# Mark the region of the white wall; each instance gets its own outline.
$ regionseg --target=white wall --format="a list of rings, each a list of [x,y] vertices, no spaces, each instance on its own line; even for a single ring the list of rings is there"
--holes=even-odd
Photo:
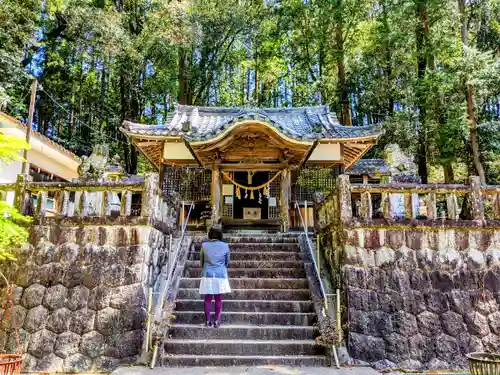
[[[194,157],[186,146],[184,142],[166,142],[164,150],[164,159],[169,160],[194,160]]]
[[[7,165],[0,161],[0,183],[12,183],[16,182],[17,178],[17,175],[21,173],[22,171],[22,163],[21,161],[17,161]]]
[[[342,156],[341,147],[338,143],[333,144],[321,143],[316,146],[308,160],[311,161],[338,161],[342,160]]]
[[[22,167],[22,162],[18,161],[12,163],[7,165],[0,161],[0,183],[14,183],[17,179],[17,175],[21,173]],[[5,200],[9,205],[14,205],[14,200],[15,192],[13,191],[8,191]]]
[[[79,165],[75,162],[71,162],[71,167],[68,167],[69,161],[64,164],[56,162],[45,154],[37,151],[33,149],[28,151],[28,162],[34,166],[32,167],[38,167],[63,179],[70,181],[73,179],[78,177],[77,169],[73,168]]]

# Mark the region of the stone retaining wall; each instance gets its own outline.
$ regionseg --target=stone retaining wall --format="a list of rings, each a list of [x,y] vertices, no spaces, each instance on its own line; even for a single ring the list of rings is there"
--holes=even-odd
[[[19,257],[17,264],[21,267],[16,270],[10,264],[2,269],[15,284],[13,315],[20,329],[21,340],[25,357],[24,371],[72,371],[111,370],[121,365],[135,362],[141,351],[145,318],[145,295],[143,284],[150,270],[154,272],[158,256],[168,245],[166,235],[149,226],[74,226],[55,224],[33,226],[30,243]],[[14,333],[7,327],[0,331],[0,350],[15,352],[17,348]]]
[[[500,230],[467,227],[455,228],[448,226],[405,225],[394,223],[386,228],[358,225],[344,226],[343,237],[345,241],[343,261],[344,287],[346,293],[348,348],[353,363],[367,362],[379,369],[398,368],[414,370],[466,368],[467,364],[465,354],[474,351],[500,352]]]

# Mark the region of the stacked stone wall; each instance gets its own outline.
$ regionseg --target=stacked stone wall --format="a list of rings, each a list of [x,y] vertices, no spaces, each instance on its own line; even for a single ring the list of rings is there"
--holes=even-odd
[[[353,363],[368,363],[379,369],[396,368],[415,370],[458,369],[467,367],[466,353],[478,351],[500,352],[500,231],[490,227],[464,227],[395,225],[383,227],[344,226],[343,235],[345,239],[344,253],[343,269],[347,312],[346,330],[348,349]]]
[[[14,284],[14,307],[11,313],[20,329],[20,336],[25,356],[24,371],[72,371],[111,370],[121,365],[135,362],[141,351],[144,331],[146,297],[143,285],[149,271],[154,272],[155,262],[168,243],[166,236],[159,231],[148,226],[62,226],[58,223],[53,225],[40,225],[32,227],[30,244],[20,255],[16,263],[18,268],[14,268],[11,264],[4,266],[2,270]],[[0,350],[11,353],[17,351],[15,334],[7,324],[0,332]]]

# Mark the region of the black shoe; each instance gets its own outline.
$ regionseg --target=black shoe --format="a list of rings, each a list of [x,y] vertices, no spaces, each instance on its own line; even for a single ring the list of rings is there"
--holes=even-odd
[[[220,321],[215,321],[213,324],[214,328],[219,328],[220,326]]]
[[[208,328],[212,326],[212,322],[208,321],[205,323],[205,328]]]

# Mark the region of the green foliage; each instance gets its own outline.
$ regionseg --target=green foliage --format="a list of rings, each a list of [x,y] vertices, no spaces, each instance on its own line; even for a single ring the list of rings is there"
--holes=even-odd
[[[9,260],[13,260],[16,249],[27,241],[28,233],[25,227],[30,221],[30,219],[22,215],[15,209],[0,199],[0,261]],[[17,160],[21,160],[20,151],[29,147],[25,141],[13,136],[7,136],[0,133],[0,163],[7,164]]]
[[[9,164],[15,161],[23,160],[20,151],[29,148],[29,146],[26,141],[18,137],[6,135],[0,132],[0,161],[4,164]]]
[[[30,222],[29,218],[22,215],[16,210],[5,202],[0,201],[0,212],[3,213],[0,217],[0,261],[15,259],[15,252],[21,245],[27,242],[28,232],[25,228]]]
[[[463,53],[460,32],[461,20],[457,0],[313,0],[283,0],[277,1],[221,0],[48,0],[5,0],[0,4],[0,103],[15,115],[26,116],[28,83],[26,71],[36,74],[45,89],[38,96],[35,120],[39,130],[80,155],[90,153],[93,144],[106,140],[114,154],[118,151],[130,173],[144,170],[144,164],[119,130],[123,119],[160,125],[172,111],[175,103],[224,106],[299,106],[329,104],[340,119],[346,108],[351,110],[354,125],[383,123],[385,135],[371,155],[378,155],[385,144],[395,142],[433,168],[471,163],[465,84],[473,87],[475,118],[479,124],[500,121],[499,13],[500,0],[466,1],[465,15],[470,43]],[[487,137],[481,136],[482,159],[488,167],[498,154]],[[493,166],[487,175],[496,181]],[[58,100],[56,105],[44,92]],[[418,61],[425,63],[419,70]]]

